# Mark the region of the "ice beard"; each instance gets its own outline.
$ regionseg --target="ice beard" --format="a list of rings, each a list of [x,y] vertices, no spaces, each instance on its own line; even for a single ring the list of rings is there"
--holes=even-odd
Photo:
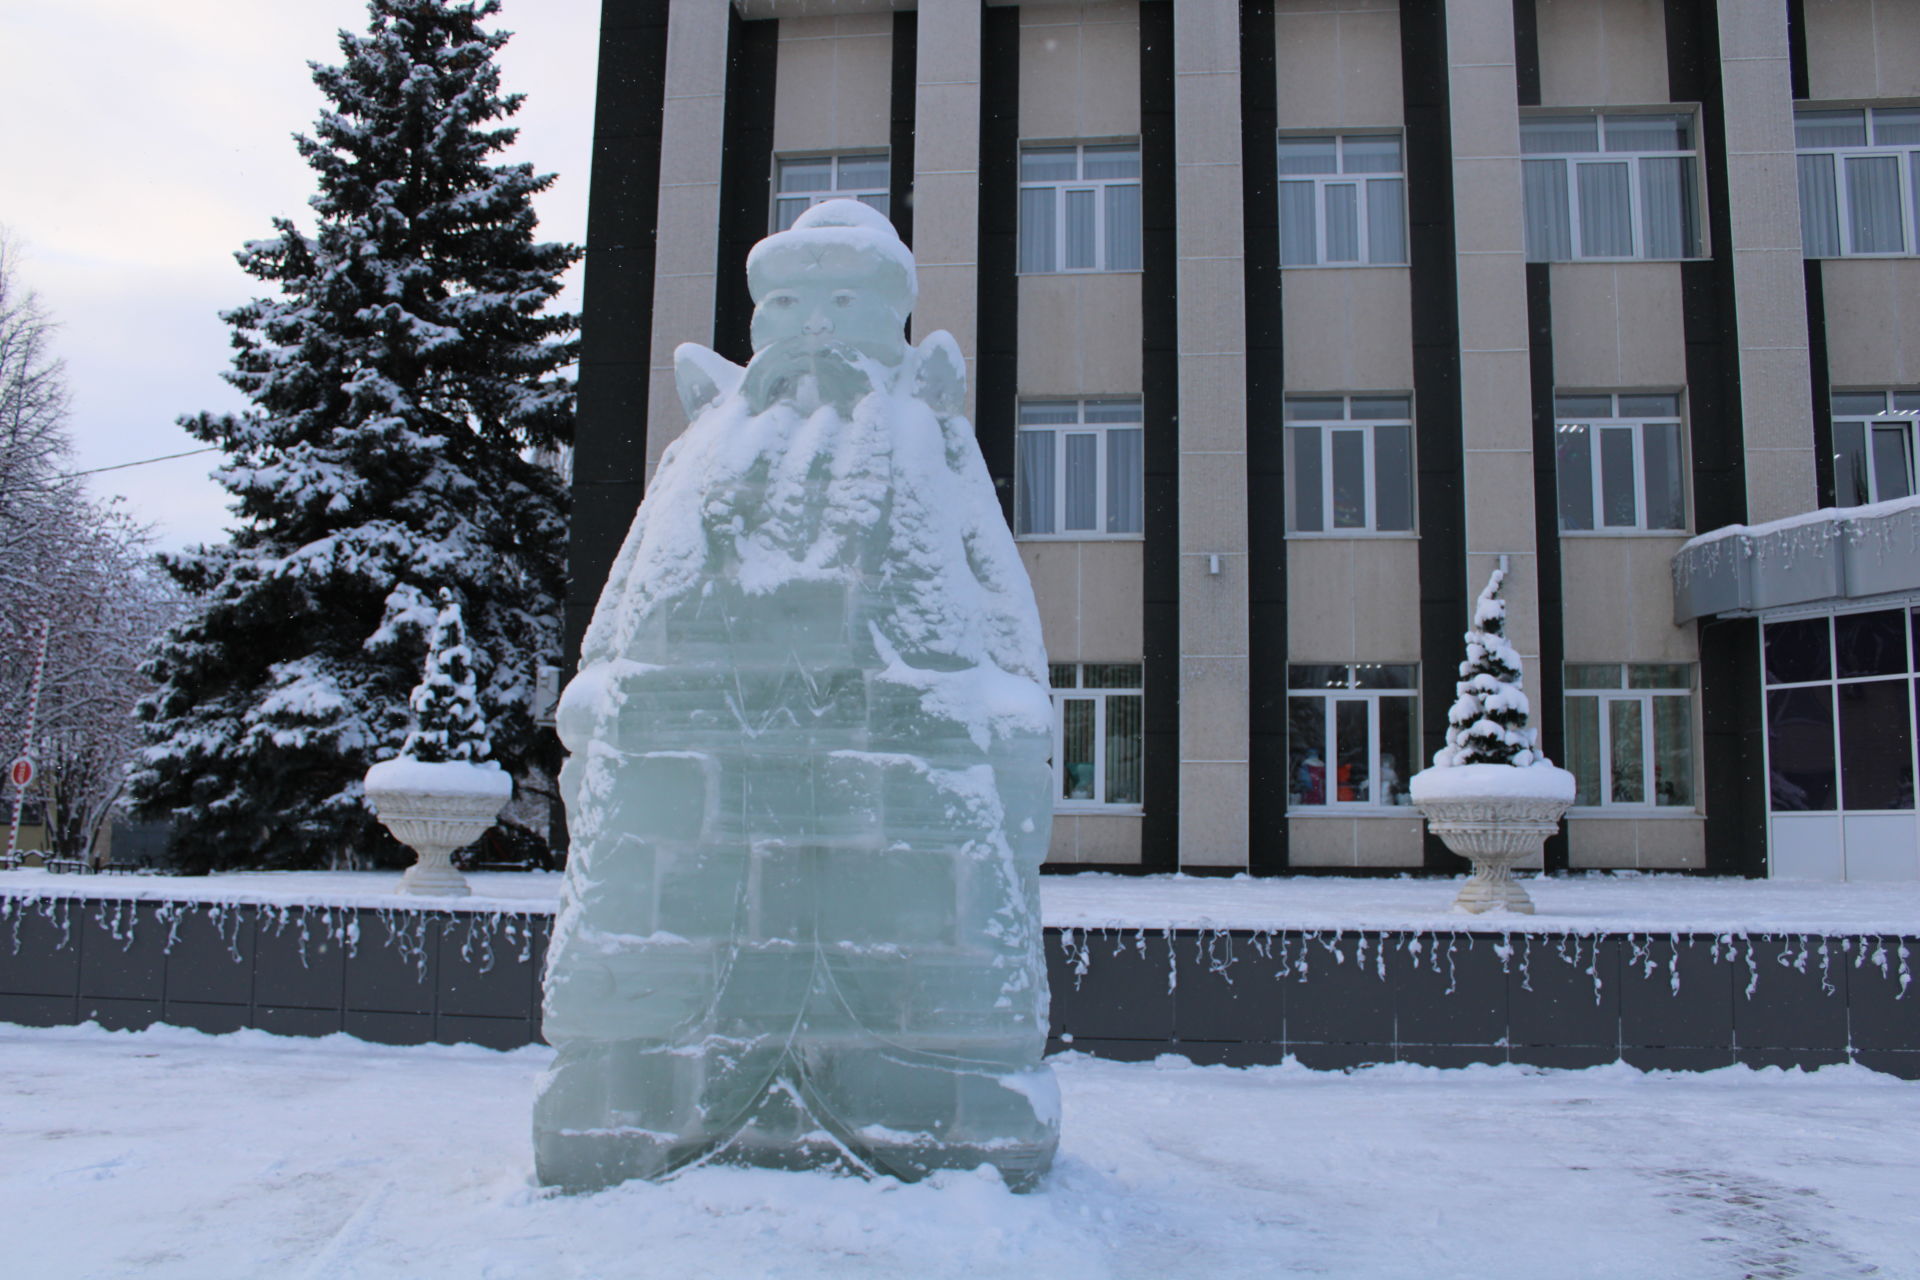
[[[901,340],[898,290],[867,289],[877,272],[781,270],[757,294],[756,355],[745,371],[700,348],[681,348],[676,362],[692,425],[667,452],[607,584],[559,714],[572,849],[547,967],[544,1034],[560,1050],[535,1107],[535,1145],[541,1181],[580,1191],[714,1161],[781,1167],[831,1167],[917,1178],[938,1169],[993,1164],[1014,1187],[1030,1187],[1049,1166],[1058,1136],[1058,1091],[1042,1060],[1047,1004],[1036,887],[1051,824],[1051,717],[1034,599],[966,419],[959,351],[943,333],[912,349]]]
[[[756,351],[747,366],[741,389],[749,412],[760,413],[783,401],[805,416],[827,404],[846,416],[869,391],[891,389],[905,353],[903,345],[890,350],[877,344],[857,344],[802,335],[778,341]]]

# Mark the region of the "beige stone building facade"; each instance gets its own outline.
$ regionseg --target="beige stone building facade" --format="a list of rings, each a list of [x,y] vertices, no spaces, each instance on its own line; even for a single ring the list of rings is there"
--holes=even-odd
[[[589,236],[570,626],[576,640],[654,463],[682,426],[670,353],[683,340],[746,356],[745,250],[815,199],[852,195],[890,213],[920,263],[915,335],[949,329],[968,356],[972,415],[1040,601],[1058,708],[1053,868],[1360,874],[1454,867],[1406,803],[1406,780],[1441,742],[1471,597],[1504,558],[1511,625],[1547,753],[1577,773],[1581,799],[1545,856],[1552,867],[1920,878],[1913,781],[1919,539],[1853,572],[1845,548],[1907,538],[1920,353],[1920,6],[1904,0],[1162,0],[1005,4],[972,0],[605,0]],[[1701,543],[1695,536],[1824,510],[1891,503]],[[1782,564],[1829,566],[1817,582],[1776,583]]]

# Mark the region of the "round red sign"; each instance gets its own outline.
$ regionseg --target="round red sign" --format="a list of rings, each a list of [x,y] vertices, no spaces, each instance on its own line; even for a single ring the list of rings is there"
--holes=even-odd
[[[18,758],[11,764],[8,776],[15,787],[23,789],[31,783],[35,773],[34,763],[27,757],[23,756]]]

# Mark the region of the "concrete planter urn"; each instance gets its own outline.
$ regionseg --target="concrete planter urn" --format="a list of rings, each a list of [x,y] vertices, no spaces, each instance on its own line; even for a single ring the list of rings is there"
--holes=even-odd
[[[512,794],[512,779],[498,764],[461,761],[425,762],[403,756],[374,765],[364,779],[367,797],[380,820],[396,838],[416,852],[418,861],[402,877],[400,893],[447,897],[468,896],[471,891],[463,876],[449,861],[453,852],[477,841],[493,825]]]
[[[1472,914],[1501,910],[1530,914],[1536,909],[1522,884],[1511,876],[1514,865],[1541,851],[1545,838],[1553,833],[1575,797],[1575,780],[1572,773],[1543,762],[1525,766],[1480,763],[1429,768],[1410,780],[1411,801],[1450,850],[1470,860],[1474,870],[1453,904],[1454,910]]]

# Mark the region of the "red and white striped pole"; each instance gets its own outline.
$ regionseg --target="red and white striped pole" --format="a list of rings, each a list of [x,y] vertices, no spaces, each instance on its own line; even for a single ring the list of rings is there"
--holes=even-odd
[[[35,667],[30,689],[23,747],[20,756],[9,769],[9,779],[16,787],[5,863],[10,867],[17,862],[18,836],[22,820],[25,792],[33,777],[31,754],[50,636],[50,616],[42,615]]]

